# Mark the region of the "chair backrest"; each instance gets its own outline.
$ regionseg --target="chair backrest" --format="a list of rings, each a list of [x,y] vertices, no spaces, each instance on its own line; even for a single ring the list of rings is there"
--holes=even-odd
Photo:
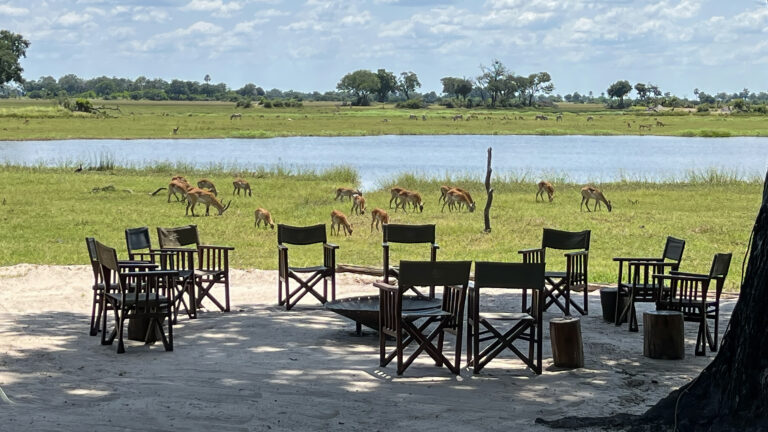
[[[685,247],[685,240],[680,239],[668,236],[666,241],[665,246],[662,257],[662,259],[671,261],[679,263],[681,261],[683,252]]]
[[[284,243],[296,245],[306,245],[318,243],[326,243],[327,239],[326,234],[326,228],[325,224],[319,224],[311,226],[307,226],[301,227],[278,224],[278,244],[282,244]]]
[[[544,285],[545,264],[541,263],[517,263],[495,262],[475,262],[475,288],[498,288],[521,289],[542,289]]]
[[[400,261],[400,274],[398,279],[400,287],[435,286],[468,285],[471,261]]]
[[[435,233],[435,224],[418,225],[396,224],[384,224],[382,229],[383,233],[383,242],[388,243],[434,243],[436,238]]]
[[[180,248],[191,245],[195,245],[196,248],[200,243],[196,225],[189,225],[185,226],[170,228],[164,228],[158,227],[157,231],[160,248]]]
[[[711,268],[709,274],[710,278],[720,278],[725,279],[729,271],[732,254],[730,253],[719,253],[715,254]]]
[[[563,250],[574,250],[578,249],[585,250],[589,250],[591,230],[587,230],[578,232],[573,232],[544,228],[542,240],[542,247],[547,248]]]
[[[151,249],[150,235],[148,227],[141,227],[137,228],[129,228],[125,230],[126,247],[129,254],[138,250],[147,250]]]
[[[92,237],[87,237],[85,238],[94,276],[94,284],[99,284],[101,281],[101,271],[97,254],[95,242],[97,241]]]
[[[119,276],[119,268],[116,250],[97,241],[93,240],[93,246],[96,253],[98,264],[101,274],[101,280],[104,281],[105,285],[109,286],[113,283],[118,283],[121,292],[123,289]]]

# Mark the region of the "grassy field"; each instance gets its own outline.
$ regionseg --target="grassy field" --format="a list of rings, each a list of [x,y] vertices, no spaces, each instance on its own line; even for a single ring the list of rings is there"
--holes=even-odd
[[[276,222],[297,225],[330,223],[330,210],[337,209],[349,214],[351,203],[333,201],[335,187],[356,185],[356,172],[344,168],[321,173],[304,172],[296,176],[286,172],[243,173],[252,184],[254,197],[232,197],[233,172],[183,172],[191,182],[206,176],[216,183],[225,202],[232,200],[231,208],[222,216],[185,217],[185,205],[168,199],[164,191],[153,197],[148,193],[166,185],[175,172],[161,167],[139,171],[120,169],[74,173],[68,168],[1,167],[0,216],[4,229],[0,231],[0,266],[23,262],[47,264],[86,264],[88,260],[83,237],[92,236],[125,254],[123,229],[148,225],[152,231],[158,226],[198,225],[203,243],[234,245],[233,267],[276,269],[276,231],[254,228],[254,209],[260,206],[271,210]],[[427,201],[423,213],[389,212],[394,223],[436,223],[440,259],[519,260],[518,249],[540,245],[542,227],[570,230],[592,229],[590,268],[592,282],[614,282],[617,270],[613,256],[660,256],[667,234],[688,240],[682,266],[687,271],[706,272],[715,252],[734,252],[728,288],[736,289],[749,236],[760,201],[762,185],[759,181],[742,182],[716,176],[691,178],[689,182],[661,184],[626,182],[599,185],[614,205],[613,211],[580,212],[579,185],[557,183],[554,203],[535,203],[535,185],[527,181],[494,181],[496,193],[491,213],[493,231],[483,234],[484,189],[478,180],[453,181],[470,190],[478,203],[478,212],[442,213],[437,203],[440,182],[426,181],[408,176],[391,182],[420,191]],[[341,246],[337,256],[340,263],[381,265],[381,234],[370,230],[370,216],[349,216],[354,226],[353,236],[330,239]],[[427,258],[425,247],[402,248],[393,248],[394,260]],[[375,207],[388,208],[388,189],[366,192],[369,210]],[[293,248],[290,257],[298,263],[315,261],[319,249]],[[563,266],[561,256],[549,254],[549,266]],[[115,191],[93,190],[112,185]]]
[[[768,116],[700,114],[685,111],[646,113],[642,110],[608,111],[598,105],[563,104],[559,107],[533,111],[431,108],[420,110],[395,109],[392,104],[379,104],[369,107],[346,107],[330,102],[308,103],[296,108],[236,108],[234,103],[204,102],[94,101],[94,106],[106,106],[108,116],[74,113],[57,106],[54,101],[0,99],[0,140],[64,139],[83,138],[261,138],[287,136],[343,136],[425,134],[448,134],[615,135],[640,134],[715,137],[742,136],[768,136]],[[535,115],[545,114],[549,120],[536,120]],[[232,113],[242,113],[242,118],[229,119]],[[556,121],[557,113],[563,113],[562,121]],[[452,120],[458,114],[462,114],[462,120]],[[651,125],[641,131],[639,125]]]

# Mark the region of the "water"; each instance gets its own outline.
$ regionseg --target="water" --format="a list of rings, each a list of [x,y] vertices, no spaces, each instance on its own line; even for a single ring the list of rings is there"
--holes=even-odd
[[[28,165],[58,165],[82,162],[96,164],[100,155],[106,154],[119,165],[140,167],[161,162],[180,163],[202,168],[217,165],[246,170],[279,166],[291,169],[313,169],[319,171],[332,166],[346,165],[358,170],[363,188],[373,188],[405,172],[432,177],[467,176],[484,179],[488,146],[493,148],[493,166],[495,174],[525,176],[533,181],[546,177],[551,178],[559,177],[576,182],[599,182],[626,179],[654,181],[686,178],[691,171],[700,172],[713,169],[743,178],[763,177],[768,166],[768,138],[741,137],[731,138],[701,138],[638,136],[524,136],[450,135],[428,136],[407,136],[331,137],[297,137],[266,139],[118,140],[0,141],[0,161]]]

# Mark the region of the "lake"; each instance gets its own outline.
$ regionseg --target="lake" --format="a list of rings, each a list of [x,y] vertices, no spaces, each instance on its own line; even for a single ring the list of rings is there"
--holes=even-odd
[[[403,136],[331,137],[293,137],[266,139],[205,139],[9,141],[0,141],[0,162],[28,165],[96,164],[102,155],[107,155],[119,165],[139,167],[163,162],[180,163],[202,168],[217,165],[246,170],[279,166],[291,169],[307,169],[322,170],[332,166],[345,165],[353,167],[360,175],[363,189],[371,189],[403,172],[435,177],[448,175],[484,178],[488,146],[493,148],[493,166],[495,175],[524,176],[532,181],[542,178],[562,178],[576,182],[602,182],[622,179],[656,181],[686,178],[691,171],[700,172],[713,169],[743,178],[763,177],[768,166],[768,138],[743,137],[725,138],[700,138],[641,136],[600,136],[442,135],[438,136],[409,135]]]

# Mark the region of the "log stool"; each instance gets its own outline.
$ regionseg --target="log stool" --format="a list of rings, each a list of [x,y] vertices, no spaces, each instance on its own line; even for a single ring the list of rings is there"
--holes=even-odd
[[[554,364],[557,367],[572,368],[580,368],[584,366],[584,360],[580,319],[577,317],[563,317],[550,319],[550,335]]]
[[[683,313],[678,311],[661,310],[644,312],[643,316],[644,334],[644,356],[655,359],[684,359],[684,322]]]
[[[615,322],[616,303],[618,295],[618,289],[609,287],[600,289],[600,294],[603,318],[606,321],[613,323]],[[621,304],[619,310],[623,310],[626,303],[626,297],[621,297]],[[621,322],[626,324],[628,317],[628,313]]]

